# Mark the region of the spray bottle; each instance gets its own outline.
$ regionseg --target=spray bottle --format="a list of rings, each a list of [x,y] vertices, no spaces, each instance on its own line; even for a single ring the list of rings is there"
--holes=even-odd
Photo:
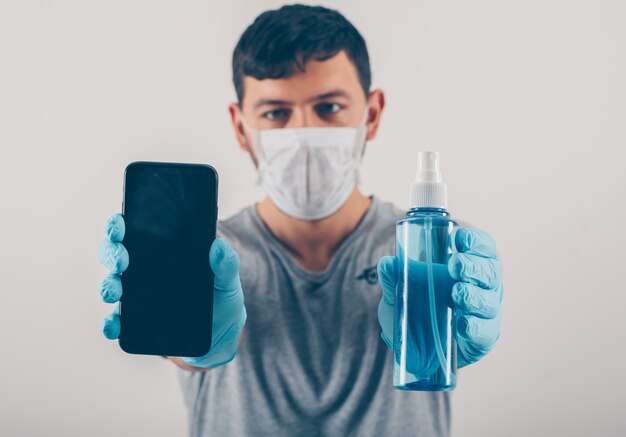
[[[448,272],[447,262],[454,250],[453,237],[458,225],[447,210],[447,192],[439,168],[439,154],[431,151],[419,152],[416,179],[410,189],[410,209],[404,219],[398,221],[396,225],[396,256],[398,264],[398,279],[395,299],[394,332],[393,346],[394,352],[394,365],[393,384],[395,388],[405,390],[442,391],[452,390],[456,387],[457,347],[454,326],[454,312],[452,308],[451,291],[454,282]]]

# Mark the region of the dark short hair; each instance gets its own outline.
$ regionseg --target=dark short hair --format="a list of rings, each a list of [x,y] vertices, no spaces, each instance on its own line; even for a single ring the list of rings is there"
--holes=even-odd
[[[233,81],[240,105],[244,95],[244,76],[251,76],[259,80],[270,78],[275,79],[291,77],[296,67],[303,72],[306,62],[312,59],[323,61],[343,50],[356,67],[362,88],[367,97],[371,84],[371,76],[369,58],[365,41],[355,27],[340,12],[324,7],[296,4],[283,6],[279,9],[262,12],[243,33],[234,49],[232,61]]]

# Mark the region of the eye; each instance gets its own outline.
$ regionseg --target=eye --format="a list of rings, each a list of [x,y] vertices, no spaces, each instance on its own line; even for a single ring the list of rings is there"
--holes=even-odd
[[[263,117],[269,120],[287,120],[290,114],[290,110],[286,109],[276,109],[274,110],[268,111],[263,114]]]
[[[322,103],[315,106],[315,109],[318,115],[318,116],[323,117],[335,114],[340,110],[342,109],[342,106],[336,103]]]

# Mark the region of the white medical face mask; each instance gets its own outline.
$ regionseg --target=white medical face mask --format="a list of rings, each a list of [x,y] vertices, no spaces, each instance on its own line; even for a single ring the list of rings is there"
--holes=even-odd
[[[364,148],[367,133],[366,122],[368,110],[367,108],[359,127],[321,127],[283,128],[256,130],[249,128],[242,116],[242,124],[251,136],[256,151],[258,163],[258,175],[257,184],[261,184],[277,207],[290,216],[304,220],[317,220],[333,214],[346,202],[355,185],[360,183],[359,167]]]

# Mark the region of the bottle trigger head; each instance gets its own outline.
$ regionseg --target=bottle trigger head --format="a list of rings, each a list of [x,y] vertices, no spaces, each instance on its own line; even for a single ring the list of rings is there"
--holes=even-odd
[[[442,181],[442,177],[440,169],[439,153],[431,151],[420,151],[418,154],[415,182],[411,184],[410,195],[410,208],[418,207],[431,208],[447,208],[447,191],[446,186]]]

